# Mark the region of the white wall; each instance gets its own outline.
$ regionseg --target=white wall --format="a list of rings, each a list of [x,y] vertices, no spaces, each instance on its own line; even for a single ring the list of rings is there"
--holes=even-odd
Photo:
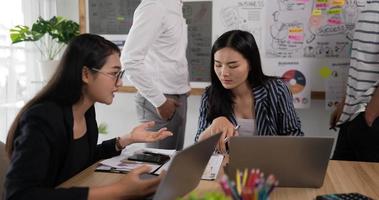
[[[97,104],[96,107],[97,117],[98,123],[104,122],[108,124],[109,135],[100,135],[100,140],[112,138],[120,134],[129,132],[132,128],[138,124],[138,120],[136,114],[134,99],[135,94],[127,93],[117,93],[112,105]],[[302,123],[302,128],[306,136],[336,136],[335,132],[328,130],[328,124],[330,112],[325,111],[323,100],[313,100],[312,105],[310,109],[296,109]],[[188,110],[186,132],[185,142],[184,146],[187,146],[193,143],[197,128],[200,102],[200,96],[190,96],[188,103]]]

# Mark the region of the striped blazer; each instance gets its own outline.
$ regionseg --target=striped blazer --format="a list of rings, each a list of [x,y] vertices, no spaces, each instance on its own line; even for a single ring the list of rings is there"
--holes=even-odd
[[[337,124],[339,125],[355,118],[360,112],[364,112],[368,103],[369,103],[374,92],[379,84],[379,0],[367,1],[366,6],[361,12],[359,16],[354,34],[354,39],[352,45],[349,73],[347,82],[346,95],[343,111]]]
[[[281,79],[269,79],[264,85],[255,87],[252,92],[254,97],[254,101],[256,122],[256,130],[258,135],[288,135],[303,136],[304,134],[301,130],[301,124],[294,108],[292,94],[286,84]],[[200,113],[197,133],[195,137],[196,142],[199,138],[200,134],[211,124],[211,121],[207,121],[208,103],[208,93],[209,89],[208,87],[202,96],[201,100]],[[235,126],[238,125],[234,116],[226,116]]]

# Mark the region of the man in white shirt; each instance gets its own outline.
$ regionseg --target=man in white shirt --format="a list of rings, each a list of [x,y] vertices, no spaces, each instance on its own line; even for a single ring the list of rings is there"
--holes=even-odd
[[[181,150],[183,148],[187,108],[187,94],[190,90],[189,82],[188,65],[186,57],[187,37],[187,25],[182,13],[182,4],[181,0],[142,0],[135,11],[133,19],[133,24],[129,33],[123,49],[121,59],[124,66],[127,77],[138,90],[136,97],[137,114],[140,121],[156,121],[154,131],[166,126],[175,135],[157,143],[149,145],[150,147]]]

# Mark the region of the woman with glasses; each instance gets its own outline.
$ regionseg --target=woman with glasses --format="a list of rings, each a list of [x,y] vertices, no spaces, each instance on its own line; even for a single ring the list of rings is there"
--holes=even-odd
[[[120,52],[117,46],[100,36],[89,34],[83,34],[73,39],[67,48],[56,72],[44,88],[21,109],[11,126],[7,137],[6,150],[10,159],[10,167],[7,173],[5,185],[6,190],[5,199],[127,199],[140,198],[153,192],[160,181],[160,177],[143,181],[139,178],[140,174],[149,172],[149,167],[145,166],[138,168],[124,176],[120,181],[106,186],[93,188],[84,187],[66,188],[54,188],[58,185],[99,160],[118,155],[125,146],[132,143],[145,142],[155,142],[173,134],[164,128],[156,132],[146,131],[145,129],[152,127],[155,122],[148,122],[135,127],[130,133],[101,143],[97,146],[98,134],[94,103],[112,104],[115,93],[122,84],[123,73],[120,62]]]

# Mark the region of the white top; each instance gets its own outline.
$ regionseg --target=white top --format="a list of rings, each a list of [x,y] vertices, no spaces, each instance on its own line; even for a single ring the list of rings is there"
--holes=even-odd
[[[240,136],[250,136],[257,135],[256,132],[256,130],[255,119],[249,119],[237,118],[236,120],[239,127],[238,132]]]
[[[359,15],[358,21],[356,24],[356,28],[354,34],[354,39],[352,45],[349,74],[347,84],[345,104],[343,110],[343,112],[338,122],[340,124],[353,119],[361,112],[365,112],[366,107],[379,83],[379,55],[378,57],[379,49],[379,2],[372,2],[368,1],[365,7]]]
[[[189,81],[188,65],[186,57],[187,37],[187,25],[182,13],[182,2],[179,0],[142,0],[135,11],[133,19],[133,23],[122,51],[121,61],[126,71],[126,76],[142,95],[156,107],[158,107],[166,101],[164,94],[185,94],[190,90]]]

